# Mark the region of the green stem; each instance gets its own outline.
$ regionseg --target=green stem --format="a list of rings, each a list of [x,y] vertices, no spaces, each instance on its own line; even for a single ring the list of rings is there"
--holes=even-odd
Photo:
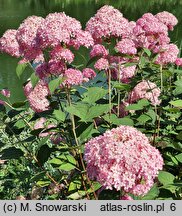
[[[77,138],[76,131],[75,122],[74,115],[70,114],[71,121],[72,125],[72,129],[75,141],[78,148],[78,154],[80,158],[81,164],[83,168],[84,173],[86,173],[86,177],[89,184],[93,192],[93,194],[96,200],[97,199],[98,199],[93,187],[91,182],[86,171],[86,169],[82,155],[81,151],[80,150],[80,146]],[[72,104],[71,101],[70,90],[67,88],[66,87],[67,98],[69,106],[73,105]],[[88,199],[90,199],[90,197],[86,189],[85,183],[84,180],[84,175],[82,174],[83,183],[84,189],[86,193]]]
[[[111,71],[109,68],[108,73],[108,87],[109,101],[109,115],[111,115],[111,111],[112,107],[111,102]]]
[[[117,115],[119,118],[120,112],[120,104],[121,96],[119,88],[118,91],[118,95],[117,108]],[[121,80],[120,82],[121,77],[120,74],[120,68],[121,70],[120,65],[119,63],[118,72],[118,80],[120,84]]]
[[[163,76],[162,69],[162,65],[160,65],[160,72],[161,86],[161,93],[163,90]]]

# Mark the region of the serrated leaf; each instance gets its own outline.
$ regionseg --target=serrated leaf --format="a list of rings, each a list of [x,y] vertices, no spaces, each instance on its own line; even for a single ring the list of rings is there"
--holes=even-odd
[[[143,124],[144,124],[148,121],[151,120],[151,117],[147,116],[149,115],[144,114],[140,115],[137,119],[137,121]]]
[[[98,182],[92,182],[92,187],[86,191],[89,193],[91,193],[98,190],[98,189],[102,187],[102,185]]]
[[[71,154],[67,153],[64,153],[58,156],[59,160],[60,159],[64,162],[68,162],[74,165],[76,165],[76,160],[75,159]]]
[[[115,125],[119,125],[117,126],[122,125],[133,126],[134,124],[133,120],[129,118],[125,117],[123,118],[119,118],[114,114],[108,115],[110,114],[107,114],[102,117],[108,122],[110,122]]]
[[[76,192],[72,194],[71,194],[66,198],[76,200],[83,198],[86,194],[86,192],[84,191],[79,191],[77,192]]]
[[[160,183],[164,185],[173,184],[175,177],[175,176],[168,172],[164,171],[159,171],[158,179]]]
[[[175,157],[181,164],[182,162],[182,153],[181,153],[177,155]]]
[[[143,107],[146,106],[150,105],[149,101],[146,99],[142,99],[140,100],[139,100],[137,104],[143,106]]]
[[[65,110],[71,114],[79,117],[82,121],[86,121],[87,114],[89,109],[89,106],[86,104],[74,104],[76,105],[72,105],[65,108]]]
[[[59,169],[66,171],[70,171],[76,168],[75,167],[75,166],[69,163],[63,163],[63,164],[59,166]]]
[[[149,49],[145,48],[143,48],[144,52],[150,57],[151,55],[151,51]]]
[[[84,99],[81,101],[86,102],[91,104],[94,103],[105,96],[108,92],[109,91],[100,87],[92,87],[87,89],[89,90],[85,93],[84,93],[83,97],[84,95]]]
[[[33,89],[35,87],[39,80],[38,76],[34,75],[36,74],[34,73],[33,72],[30,78]]]
[[[48,85],[51,95],[56,89],[57,88],[59,87],[63,80],[64,79],[59,77],[55,79],[50,81]]]
[[[119,90],[124,90],[129,91],[131,87],[130,86],[130,85],[124,83],[120,83],[115,81],[113,84],[113,88],[115,88]]]
[[[53,114],[58,121],[60,121],[64,122],[66,117],[66,115],[63,111],[59,110],[54,110]]]
[[[143,198],[142,196],[142,200],[154,200],[159,194],[159,190],[157,186],[155,184]]]
[[[174,106],[177,107],[182,108],[182,100],[177,100],[175,101],[170,101],[169,103]]]
[[[138,104],[132,104],[126,107],[125,108],[126,111],[135,110],[142,110],[143,108],[143,106]]]
[[[23,120],[19,120],[13,125],[19,129],[24,128],[26,125],[24,121]]]
[[[48,161],[48,162],[55,165],[61,165],[63,163],[62,160],[61,160],[57,158],[54,158]]]
[[[28,64],[26,63],[22,63],[24,64],[18,64],[16,68],[16,73],[18,77],[19,79],[20,77],[25,70]]]
[[[153,125],[154,124],[156,120],[157,116],[155,112],[153,112],[155,111],[151,109],[146,113],[152,120]]]
[[[109,110],[109,105],[107,104],[98,104],[100,105],[93,106],[89,109],[89,113],[88,111],[86,118],[86,121],[92,121],[93,119],[93,118],[103,115],[103,114],[108,112]]]
[[[41,180],[37,182],[36,185],[40,187],[44,187],[49,186],[51,182],[49,181],[43,181]]]
[[[97,133],[98,132],[95,128],[94,130],[94,125],[92,124],[90,125],[86,128],[85,129],[80,135],[78,138],[79,138],[81,142],[87,140],[91,137],[93,133]]]
[[[137,65],[137,63],[131,62],[124,64],[125,69],[127,67],[129,67]]]

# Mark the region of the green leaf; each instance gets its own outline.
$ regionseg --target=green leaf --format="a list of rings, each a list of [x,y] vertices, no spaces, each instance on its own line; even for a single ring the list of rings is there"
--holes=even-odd
[[[66,198],[74,200],[82,199],[86,194],[86,192],[84,191],[79,191],[77,192],[76,192],[72,194],[71,194]]]
[[[180,131],[176,138],[179,140],[182,140],[182,131]]]
[[[143,108],[143,106],[138,104],[132,104],[128,106],[124,109],[127,111],[132,110],[142,110]]]
[[[119,118],[114,114],[108,115],[110,114],[107,114],[103,116],[104,120],[108,121],[106,122],[111,122],[113,124],[118,126],[120,125],[124,125],[133,126],[134,124],[133,120],[129,118],[125,117],[123,118]]]
[[[48,162],[55,165],[61,165],[63,163],[62,160],[61,160],[57,158],[54,158],[48,161]]]
[[[89,90],[85,93],[84,93],[83,97],[84,95],[84,99],[81,101],[86,102],[91,104],[94,103],[105,96],[108,92],[109,91],[100,87],[92,87],[87,89]]]
[[[168,172],[164,171],[160,171],[158,177],[159,182],[164,185],[173,184],[175,177],[175,176]]]
[[[24,121],[20,119],[21,120],[19,120],[13,125],[19,129],[24,128],[26,125]]]
[[[34,88],[38,82],[39,80],[38,76],[35,75],[35,73],[32,73],[31,78],[30,76],[31,83],[33,87]]]
[[[139,100],[137,104],[143,106],[144,107],[150,105],[149,101],[146,99],[143,99]]]
[[[66,171],[70,171],[76,168],[75,167],[75,166],[69,163],[64,163],[58,167],[60,168],[58,169]]]
[[[144,114],[140,115],[137,119],[137,121],[143,124],[144,124],[148,121],[151,120],[151,117],[146,114]]]
[[[94,125],[92,124],[90,125],[86,128],[85,129],[80,135],[78,138],[79,138],[81,142],[85,141],[92,137],[92,134],[95,133],[99,133],[98,130],[94,129]]]
[[[76,163],[77,163],[75,159],[70,153],[66,152],[62,154],[57,157],[62,160],[64,162],[68,162],[72,164],[72,165],[76,165]]]
[[[38,173],[31,178],[31,181],[36,181],[44,179],[46,172],[47,171],[43,171],[39,173]]]
[[[181,164],[182,162],[182,153],[181,153],[177,155],[175,157]]]
[[[103,186],[98,182],[92,182],[92,187],[86,191],[89,193],[92,193],[94,190],[94,192],[101,188]]]
[[[18,159],[22,156],[24,155],[23,151],[20,149],[14,147],[10,147],[10,148],[5,149],[2,151],[1,152],[1,160],[14,159]]]
[[[142,200],[154,200],[159,194],[159,190],[157,186],[155,185],[154,185],[147,194],[143,197],[142,196]]]
[[[64,79],[59,77],[55,79],[50,81],[48,85],[49,87],[50,93],[52,94],[56,89],[57,88],[59,87],[63,80]]]
[[[170,101],[169,103],[174,106],[177,107],[182,108],[182,100],[177,100],[175,101]]]
[[[41,165],[42,165],[47,161],[50,156],[51,152],[51,150],[48,145],[45,145],[41,146],[41,147],[38,152],[37,157],[38,160]]]
[[[131,86],[127,84],[114,81],[113,84],[113,88],[115,88],[119,90],[124,90],[129,91],[131,87],[129,87]]]
[[[18,77],[19,79],[20,77],[25,70],[25,68],[26,68],[28,64],[26,63],[22,63],[24,64],[18,64],[16,68],[16,73]]]
[[[49,186],[51,182],[46,180],[45,181],[41,180],[37,182],[36,185],[40,187],[44,187]]]
[[[66,107],[65,110],[71,114],[79,117],[82,121],[86,121],[87,116],[89,108],[89,106],[90,105],[86,104],[77,103],[77,104]]]
[[[144,52],[148,55],[149,58],[151,55],[151,51],[149,49],[145,48],[143,48]]]
[[[58,121],[60,121],[64,122],[66,117],[66,114],[60,110],[54,110],[53,114]]]
[[[153,125],[154,124],[156,120],[157,116],[155,112],[153,112],[155,111],[151,109],[146,113],[152,120]]]
[[[124,67],[130,67],[136,65],[137,65],[137,63],[131,62],[124,64]]]
[[[49,159],[49,163],[50,163],[56,166],[59,166],[59,169],[66,171],[70,171],[76,167],[76,163],[77,163],[75,159],[72,155],[67,152],[64,153],[58,156],[57,157],[50,160]]]
[[[109,107],[108,104],[101,104],[93,106],[89,109],[89,113],[88,111],[86,118],[86,121],[92,121],[93,119],[93,118],[103,115],[103,114],[108,112],[109,111]]]

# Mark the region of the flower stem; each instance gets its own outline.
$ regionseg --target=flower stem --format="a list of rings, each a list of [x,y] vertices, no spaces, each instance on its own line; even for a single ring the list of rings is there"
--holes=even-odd
[[[111,111],[112,107],[111,102],[111,71],[109,68],[108,73],[108,87],[109,101],[109,115],[111,115]]]
[[[76,131],[75,122],[74,115],[70,114],[71,121],[72,125],[72,129],[75,141],[78,148],[78,154],[80,158],[81,163],[84,173],[86,173],[86,177],[89,184],[93,192],[94,198],[97,199],[98,199],[93,187],[91,182],[86,171],[86,169],[82,155],[81,150],[80,152],[80,147],[77,136]],[[71,106],[72,103],[71,102],[70,90],[67,88],[66,87],[67,98],[69,106]],[[90,199],[90,197],[86,189],[86,188],[84,180],[84,176],[85,175],[81,174],[82,176],[84,189],[86,193],[88,199]]]
[[[120,104],[121,96],[119,88],[118,90],[118,95],[117,108],[117,115],[119,119],[120,111]],[[118,80],[120,84],[121,80],[119,79],[121,79],[120,70],[120,65],[119,63],[118,72]]]
[[[160,65],[160,72],[161,86],[161,93],[163,90],[163,76],[162,69],[162,65]]]

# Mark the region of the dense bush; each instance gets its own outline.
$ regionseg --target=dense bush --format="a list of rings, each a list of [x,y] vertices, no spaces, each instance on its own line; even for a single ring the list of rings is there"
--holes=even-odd
[[[23,87],[27,100],[13,104],[9,101],[10,93],[7,88],[1,90],[0,110],[1,131],[0,145],[1,153],[1,177],[0,194],[3,199],[181,199],[182,195],[181,190],[182,137],[181,114],[182,102],[180,98],[182,94],[181,86],[182,64],[178,47],[170,42],[167,31],[172,31],[177,22],[176,17],[166,11],[153,15],[148,12],[135,22],[126,20],[120,11],[106,5],[99,9],[95,15],[87,23],[85,30],[83,30],[80,22],[64,13],[56,13],[50,14],[45,18],[35,16],[27,17],[17,30],[8,29],[0,39],[0,50],[20,59],[16,72],[19,78],[28,68],[32,68],[32,74]],[[77,57],[82,55],[82,61]],[[89,61],[85,60],[89,57]]]

